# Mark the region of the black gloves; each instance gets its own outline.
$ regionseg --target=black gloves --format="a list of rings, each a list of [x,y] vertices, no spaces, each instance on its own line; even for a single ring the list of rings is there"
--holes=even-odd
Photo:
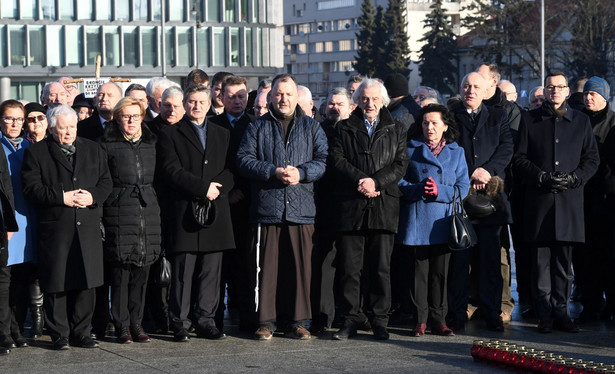
[[[559,172],[553,172],[549,173],[545,172],[541,172],[538,178],[539,186],[555,194],[565,191],[565,190],[578,187],[581,183],[574,172],[569,173]]]

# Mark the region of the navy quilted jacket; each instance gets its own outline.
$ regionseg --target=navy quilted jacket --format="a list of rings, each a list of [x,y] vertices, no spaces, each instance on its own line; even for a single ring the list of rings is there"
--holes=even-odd
[[[245,131],[237,155],[237,164],[239,173],[250,180],[252,201],[250,211],[251,222],[271,224],[285,222],[301,224],[313,224],[315,217],[314,189],[313,182],[321,178],[325,171],[328,145],[326,136],[319,123],[302,112],[298,105],[295,112],[294,125],[291,127],[287,142],[285,143],[282,125],[270,112],[252,122]],[[275,168],[291,165],[299,169],[301,177],[299,184],[292,186],[286,185],[275,177]]]

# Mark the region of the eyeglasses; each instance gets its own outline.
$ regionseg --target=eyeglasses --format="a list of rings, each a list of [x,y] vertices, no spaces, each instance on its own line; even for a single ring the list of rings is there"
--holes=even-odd
[[[28,123],[30,123],[41,122],[47,118],[45,115],[35,115],[37,116],[27,117],[26,119]]]
[[[567,88],[569,87],[565,85],[560,85],[556,86],[552,85],[548,85],[547,87],[546,85],[546,89],[550,91],[562,91]]]
[[[120,117],[123,121],[127,121],[131,120],[133,121],[137,121],[141,119],[141,115],[139,114],[135,114],[133,115],[120,115]]]
[[[16,123],[19,124],[23,124],[24,122],[24,118],[22,117],[18,118],[7,116],[3,116],[2,118],[5,124],[12,124]]]

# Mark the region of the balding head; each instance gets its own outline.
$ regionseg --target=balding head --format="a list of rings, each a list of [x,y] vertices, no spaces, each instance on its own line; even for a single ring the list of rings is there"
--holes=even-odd
[[[94,104],[98,111],[98,114],[106,120],[108,121],[113,118],[113,110],[115,106],[122,97],[122,90],[117,84],[112,82],[109,82],[102,85],[98,88],[96,97],[94,99]]]
[[[46,85],[43,89],[41,96],[41,100],[42,104],[47,106],[50,109],[63,104],[68,104],[70,100],[70,94],[65,88],[63,84],[58,82],[53,82]]]
[[[473,72],[468,74],[463,78],[462,83],[460,89],[460,93],[462,101],[467,108],[473,110],[477,109],[485,98],[486,92],[486,88],[487,84],[484,78],[477,72]]]
[[[511,82],[507,80],[501,80],[498,86],[502,92],[506,95],[507,100],[512,102],[516,102],[518,95],[515,85]]]

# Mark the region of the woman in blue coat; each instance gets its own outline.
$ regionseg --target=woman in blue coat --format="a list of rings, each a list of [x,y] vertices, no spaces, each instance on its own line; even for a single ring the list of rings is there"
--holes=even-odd
[[[407,145],[410,161],[405,175],[399,183],[403,196],[401,200],[399,228],[396,241],[412,252],[414,268],[414,285],[411,291],[412,298],[417,310],[417,324],[414,331],[414,336],[424,336],[429,315],[431,319],[432,333],[447,336],[454,335],[445,322],[447,307],[447,277],[450,252],[447,245],[454,192],[457,187],[462,197],[467,194],[469,187],[469,177],[463,149],[456,142],[459,132],[453,118],[446,107],[436,104],[431,104],[421,109],[418,123],[422,125],[411,128]]]

